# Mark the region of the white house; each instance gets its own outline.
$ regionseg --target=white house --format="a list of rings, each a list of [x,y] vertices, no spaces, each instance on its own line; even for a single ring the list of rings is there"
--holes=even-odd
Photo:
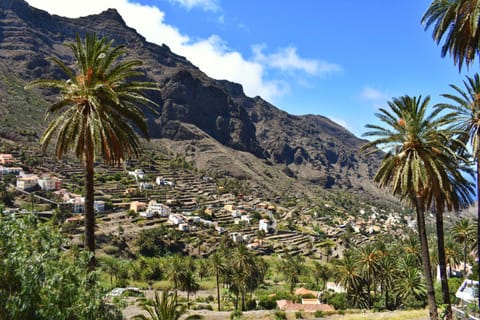
[[[185,223],[181,223],[179,224],[178,225],[178,230],[181,231],[189,231],[189,225]]]
[[[76,196],[75,198],[69,200],[68,203],[71,203],[73,206],[73,212],[76,213],[83,213],[85,210],[85,198],[80,196]],[[103,212],[105,209],[105,201],[103,201],[97,200],[99,201],[94,201],[94,210],[96,213]]]
[[[128,174],[134,177],[135,177],[136,180],[143,180],[145,177],[145,173],[140,169],[136,169],[133,171],[129,171]]]
[[[215,226],[215,230],[219,233],[217,234],[221,234],[225,232],[226,231],[224,227],[219,226]]]
[[[94,201],[94,211],[98,213],[100,212],[104,212],[105,210],[105,201],[100,200],[96,201],[98,200]]]
[[[148,219],[153,218],[154,214],[152,212],[146,211],[141,211],[139,214],[140,216]]]
[[[173,182],[166,179],[162,177],[158,176],[155,181],[157,185],[166,186],[166,185],[170,186],[174,186],[174,183]]]
[[[241,217],[241,221],[246,222],[244,223],[250,224],[251,222],[251,216],[249,215],[242,215]]]
[[[235,218],[241,217],[242,214],[241,214],[240,210],[233,210],[231,211],[231,215],[234,219]]]
[[[60,181],[57,177],[51,176],[42,176],[42,177],[38,179],[38,183],[41,189],[45,191],[57,190],[60,189]]]
[[[233,242],[238,243],[239,243],[243,242],[243,238],[241,233],[236,232],[232,232],[231,234],[230,232],[230,238],[231,238]]]
[[[170,214],[168,219],[171,223],[175,225],[180,225],[178,224],[184,223],[183,217],[181,215],[177,214]]]
[[[152,200],[148,203],[147,212],[149,212],[153,215],[157,215],[162,217],[166,217],[170,215],[171,213],[171,208],[161,203],[158,203],[154,200]]]
[[[146,182],[142,182],[139,184],[139,188],[141,191],[144,190],[149,189],[153,189],[154,186],[153,183]]]
[[[266,233],[272,233],[275,231],[275,227],[273,222],[271,220],[265,219],[260,219],[259,222],[259,230],[263,230]]]
[[[26,174],[22,176],[17,178],[16,183],[16,187],[21,190],[26,190],[30,189],[34,187],[38,184],[38,176],[34,174]]]

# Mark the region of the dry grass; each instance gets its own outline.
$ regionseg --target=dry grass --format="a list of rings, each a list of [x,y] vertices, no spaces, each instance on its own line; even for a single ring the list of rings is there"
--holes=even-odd
[[[427,310],[410,310],[406,311],[402,311],[382,312],[373,312],[357,313],[341,315],[334,315],[322,318],[322,319],[326,319],[359,320],[368,320],[372,319],[377,320],[424,320],[428,319],[428,314]]]

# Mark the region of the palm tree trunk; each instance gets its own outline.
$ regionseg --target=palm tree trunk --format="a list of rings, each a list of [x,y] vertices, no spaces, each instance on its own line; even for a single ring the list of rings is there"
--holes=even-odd
[[[436,305],[434,287],[432,278],[430,261],[428,245],[427,237],[426,233],[424,212],[423,208],[421,204],[421,199],[417,196],[415,201],[416,209],[417,221],[417,225],[421,247],[422,263],[426,282],[427,290],[427,297],[429,309],[429,314],[430,320],[437,320],[438,318],[437,306]]]
[[[84,213],[85,219],[85,247],[91,254],[88,264],[88,268],[89,272],[95,270],[95,264],[96,266],[95,257],[95,223],[94,200],[94,163],[93,150],[91,146],[87,146],[86,150],[85,161],[85,209]]]
[[[221,311],[220,294],[219,281],[219,275],[217,271],[216,274],[216,279],[217,295],[218,311]]]
[[[480,281],[480,163],[479,159],[480,155],[480,150],[477,150],[476,154],[477,170],[477,255],[479,258],[477,259],[478,267],[478,275]],[[479,294],[478,301],[478,306],[480,309],[480,296]],[[477,132],[477,138],[480,138],[480,132]]]
[[[441,210],[437,210],[436,215],[436,230],[437,234],[438,256],[441,282],[443,303],[446,305],[445,319],[452,319],[452,312],[449,291],[448,285],[448,281],[446,269],[446,260],[445,253],[444,236],[443,217],[443,213]]]
[[[463,278],[467,279],[467,242],[466,240],[464,241],[463,254],[464,261],[463,264]]]

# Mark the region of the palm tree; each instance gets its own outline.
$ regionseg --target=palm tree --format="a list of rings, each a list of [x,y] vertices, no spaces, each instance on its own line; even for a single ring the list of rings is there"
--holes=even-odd
[[[200,285],[193,272],[189,270],[187,270],[184,274],[179,285],[181,290],[183,290],[187,292],[187,306],[189,306],[189,303],[190,293],[194,293],[194,294],[199,290],[200,286]]]
[[[367,288],[367,298],[368,308],[371,309],[372,305],[372,299],[371,292],[373,281],[377,272],[379,271],[379,260],[380,256],[378,251],[376,247],[372,244],[368,244],[353,251],[353,254],[355,259],[359,265],[361,270],[364,275],[363,277],[364,281]]]
[[[352,300],[353,296],[357,294],[359,289],[361,289],[363,281],[360,268],[356,260],[352,255],[351,252],[347,251],[343,259],[335,260],[335,281],[343,287],[345,288],[348,300]]]
[[[185,260],[183,257],[178,254],[169,257],[167,264],[167,275],[168,279],[172,282],[174,291],[176,291],[181,288],[182,283],[184,283],[187,276],[188,270],[186,269]]]
[[[466,90],[452,84],[449,86],[456,91],[456,94],[442,94],[443,97],[451,101],[451,103],[445,103],[436,105],[440,109],[447,109],[452,111],[452,115],[456,118],[452,119],[456,125],[455,129],[460,131],[462,141],[470,141],[472,148],[473,157],[476,164],[476,171],[477,177],[476,182],[477,188],[476,192],[477,196],[477,220],[480,221],[480,134],[480,77],[477,73],[472,77],[467,77],[463,83]],[[480,236],[480,222],[477,226],[477,252],[480,252],[480,242],[478,237]],[[478,261],[479,278],[480,276],[480,258]],[[480,296],[479,296],[478,304],[480,308]]]
[[[326,287],[328,279],[332,276],[333,273],[331,268],[329,264],[319,262],[314,260],[313,265],[312,275],[315,281],[316,286],[318,289],[318,284],[319,280],[322,280],[322,294],[326,293],[325,292]]]
[[[431,4],[422,18],[422,22],[427,30],[433,24],[433,39],[438,44],[443,40],[441,52],[442,58],[448,54],[453,57],[454,64],[459,66],[460,71],[464,62],[468,67],[479,52],[480,34],[478,27],[480,12],[480,1],[476,0],[434,0]]]
[[[186,311],[185,306],[177,303],[177,293],[173,292],[171,295],[167,290],[163,290],[160,296],[156,290],[155,293],[155,299],[146,301],[141,304],[142,308],[147,311],[152,320],[176,320],[180,318]],[[149,319],[143,315],[138,315],[133,318],[136,319]]]
[[[398,268],[401,270],[401,274],[397,277],[394,283],[394,292],[400,300],[404,301],[408,299],[413,299],[418,302],[425,301],[425,294],[426,290],[425,283],[422,278],[420,270],[416,268],[412,268],[402,269]]]
[[[230,267],[233,275],[232,280],[233,278],[232,286],[236,294],[236,310],[238,310],[238,297],[241,293],[242,303],[242,310],[246,310],[245,297],[247,292],[252,292],[259,284],[263,282],[264,274],[264,270],[263,266],[248,250],[244,244],[240,244],[233,251],[230,262]]]
[[[217,252],[216,252],[211,255],[209,259],[209,263],[210,269],[215,276],[216,282],[217,297],[218,311],[221,311],[220,287],[220,278],[226,271],[226,266],[224,260],[221,255]]]
[[[75,43],[66,44],[75,57],[77,69],[72,69],[55,56],[50,59],[63,70],[68,80],[40,80],[32,82],[29,86],[42,86],[60,91],[60,99],[49,107],[48,114],[58,114],[57,118],[50,123],[40,140],[43,150],[50,144],[51,140],[55,139],[55,155],[60,159],[70,150],[74,151],[77,158],[81,160],[84,166],[85,196],[85,246],[92,254],[89,264],[89,270],[95,269],[95,249],[94,174],[94,164],[99,153],[106,164],[119,164],[127,157],[140,155],[141,146],[135,128],[148,138],[148,130],[141,106],[155,105],[153,101],[146,97],[142,90],[156,89],[156,85],[150,82],[128,81],[133,78],[144,75],[137,68],[142,62],[137,60],[118,61],[126,52],[123,46],[113,47],[113,42],[104,37],[100,39],[94,34],[88,34],[83,43],[77,34]]]
[[[472,224],[470,220],[466,218],[462,218],[455,223],[452,229],[452,235],[454,240],[458,243],[463,245],[463,276],[466,277],[467,275],[467,257],[469,245],[475,240],[475,228],[474,224]]]
[[[364,150],[380,147],[387,151],[374,180],[381,187],[389,187],[394,194],[410,201],[416,211],[418,232],[421,248],[424,273],[426,280],[430,319],[438,319],[437,313],[425,225],[425,218],[424,214],[434,197],[440,205],[444,189],[443,182],[449,181],[449,171],[445,172],[446,165],[445,161],[452,162],[451,157],[456,158],[456,153],[450,148],[451,134],[444,129],[447,119],[439,116],[440,110],[436,109],[430,114],[426,114],[430,98],[404,96],[388,102],[391,112],[383,108],[375,115],[388,126],[387,128],[377,125],[366,125],[371,131],[366,133],[365,136],[373,136],[378,138],[362,146]],[[449,294],[443,297],[449,299]],[[437,219],[441,215],[437,213]],[[449,183],[447,187],[452,187]]]

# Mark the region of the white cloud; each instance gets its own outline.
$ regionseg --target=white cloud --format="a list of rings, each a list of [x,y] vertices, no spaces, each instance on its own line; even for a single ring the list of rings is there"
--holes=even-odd
[[[219,10],[219,6],[217,2],[217,0],[168,0],[172,3],[178,4],[184,7],[189,10],[193,8],[198,7],[206,11],[211,11],[215,12],[215,11]]]
[[[270,54],[265,54],[264,50],[267,46],[263,44],[261,45],[255,45],[251,48],[254,54],[254,60],[267,65],[273,68],[276,68],[285,71],[302,71],[311,75],[320,75],[329,73],[342,71],[342,67],[336,64],[317,60],[302,58],[297,54],[297,49],[291,46],[279,49],[275,52]]]
[[[224,79],[242,84],[248,96],[261,96],[265,99],[270,101],[289,93],[291,87],[286,80],[273,79],[267,78],[268,70],[277,70],[290,75],[301,72],[311,75],[319,75],[338,71],[342,68],[335,64],[300,57],[295,47],[282,48],[271,54],[264,53],[265,47],[254,47],[254,57],[250,59],[245,58],[241,53],[228,47],[226,42],[214,34],[206,39],[194,40],[187,35],[183,34],[175,27],[164,22],[164,12],[160,11],[157,7],[144,5],[123,0],[26,0],[30,5],[47,11],[53,14],[74,18],[91,14],[97,14],[109,8],[115,8],[124,19],[127,25],[134,28],[150,42],[168,45],[172,51],[185,57],[211,77],[218,79]],[[201,5],[205,9],[216,4],[216,0],[174,0],[184,5],[192,7]]]
[[[383,102],[387,100],[389,95],[385,92],[381,92],[383,91],[376,89],[369,86],[365,86],[362,90],[360,94],[361,98],[368,101],[377,102]]]

